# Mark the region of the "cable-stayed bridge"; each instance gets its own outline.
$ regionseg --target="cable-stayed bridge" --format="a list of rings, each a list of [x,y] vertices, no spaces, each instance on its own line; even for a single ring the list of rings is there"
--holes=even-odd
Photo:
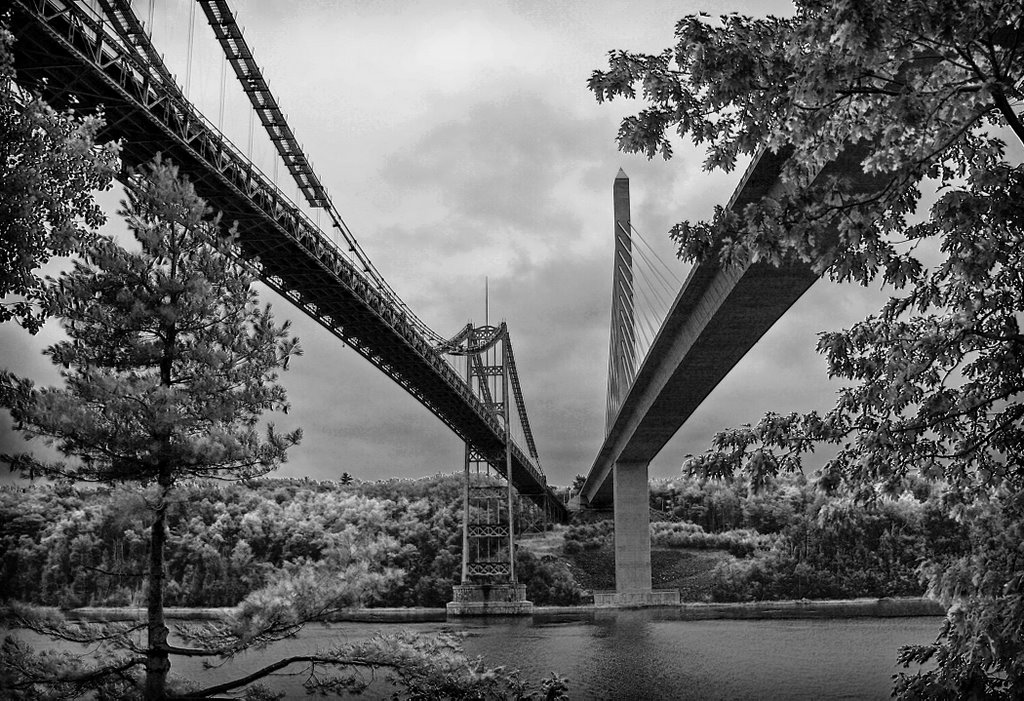
[[[238,254],[258,267],[263,281],[377,367],[441,419],[467,444],[467,452],[509,478],[510,484],[553,519],[565,519],[565,507],[547,484],[536,450],[507,328],[486,326],[446,338],[417,317],[375,268],[337,211],[288,124],[224,0],[198,0],[180,21],[188,23],[189,62],[181,85],[152,41],[153,1],[145,22],[128,0],[14,0],[12,18],[18,79],[56,106],[90,112],[102,106],[107,127],[101,137],[122,139],[122,158],[127,166],[145,162],[160,154],[180,167],[211,207],[223,213],[225,222],[238,221]],[[243,151],[188,99],[197,7],[206,19],[249,103],[249,147]],[[499,344],[504,348],[501,366],[510,388],[503,404],[489,399],[487,386],[500,364],[485,365],[479,357]],[[256,121],[275,150],[271,177],[250,159]],[[298,203],[288,197],[277,179],[280,164],[302,198]],[[223,74],[218,124],[224,116]]]
[[[694,266],[658,318],[661,322],[653,332],[643,333],[652,324],[638,311],[645,298],[636,292],[657,277],[663,290],[672,288],[670,278],[647,260],[630,219],[627,176],[620,171],[614,186],[614,226],[616,246],[612,285],[613,289],[606,434],[580,494],[583,505],[614,508],[615,516],[617,602],[626,604],[667,603],[678,599],[678,592],[651,592],[648,466],[673,435],[741,359],[818,278],[809,264],[774,265],[762,262],[726,267],[713,257]],[[786,155],[765,150],[750,164],[727,206],[736,211],[761,198],[777,194]],[[818,173],[818,179],[841,173],[859,191],[868,192],[879,188],[879,181],[858,169],[862,154],[850,147]]]

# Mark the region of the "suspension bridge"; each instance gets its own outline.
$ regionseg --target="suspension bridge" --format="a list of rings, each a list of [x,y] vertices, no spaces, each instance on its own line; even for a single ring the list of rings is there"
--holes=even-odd
[[[264,282],[387,375],[446,424],[465,443],[467,476],[464,581],[513,580],[513,490],[545,520],[566,520],[567,510],[545,479],[531,428],[507,325],[474,327],[471,323],[450,337],[434,331],[407,306],[374,266],[342,218],[299,143],[261,71],[226,0],[197,0],[178,22],[188,21],[188,55],[184,82],[177,79],[154,40],[154,1],[135,11],[129,0],[14,0],[12,20],[17,80],[56,107],[87,113],[102,108],[106,126],[100,138],[121,140],[124,165],[144,164],[158,154],[177,165],[225,222],[238,222],[237,254],[255,266]],[[216,125],[188,97],[193,69],[193,39],[201,27],[204,18],[223,56]],[[495,516],[470,507],[470,467],[508,480],[507,510]],[[248,102],[249,130],[244,151],[222,131],[228,66]],[[252,160],[256,121],[273,150],[270,176]],[[286,184],[295,185],[295,201],[285,194]],[[479,490],[495,489],[487,480]]]

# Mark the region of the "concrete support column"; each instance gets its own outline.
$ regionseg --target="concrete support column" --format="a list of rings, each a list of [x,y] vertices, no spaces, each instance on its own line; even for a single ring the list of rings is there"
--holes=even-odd
[[[648,473],[649,462],[616,462],[613,467],[614,529],[616,577],[616,589],[618,593],[648,592],[652,591]]]

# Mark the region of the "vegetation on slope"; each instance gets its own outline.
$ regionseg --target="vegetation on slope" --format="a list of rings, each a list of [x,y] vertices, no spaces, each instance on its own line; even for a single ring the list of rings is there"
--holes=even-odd
[[[389,575],[358,603],[367,606],[444,606],[461,572],[461,482],[457,475],[437,475],[417,480],[342,482],[266,478],[238,484],[196,481],[181,486],[179,499],[168,507],[167,604],[173,606],[232,606],[285,570],[323,561],[359,543],[374,543],[375,569]],[[655,587],[680,589],[684,600],[742,601],[767,599],[913,595],[924,592],[917,569],[926,551],[954,554],[963,550],[965,534],[947,516],[936,494],[926,485],[873,509],[854,508],[847,500],[816,494],[803,481],[783,480],[761,493],[751,495],[742,483],[704,483],[684,478],[651,484],[654,519],[696,519],[652,522],[652,566]],[[143,603],[142,568],[147,556],[142,498],[128,489],[40,485],[0,489],[0,588],[10,596],[29,602],[63,607],[132,605]],[[545,536],[521,540],[516,571],[537,605],[570,605],[586,602],[589,591],[615,588],[612,520],[598,520],[559,528]]]

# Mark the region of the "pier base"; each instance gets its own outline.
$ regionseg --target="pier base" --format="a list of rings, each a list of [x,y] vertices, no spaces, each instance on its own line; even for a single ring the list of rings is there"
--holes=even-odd
[[[453,585],[453,600],[446,605],[447,616],[531,615],[533,611],[533,602],[526,600],[526,584],[482,584],[480,585]]]
[[[664,590],[648,590],[620,591],[593,591],[594,605],[598,607],[632,608],[666,606],[679,606],[680,598],[678,589]]]

